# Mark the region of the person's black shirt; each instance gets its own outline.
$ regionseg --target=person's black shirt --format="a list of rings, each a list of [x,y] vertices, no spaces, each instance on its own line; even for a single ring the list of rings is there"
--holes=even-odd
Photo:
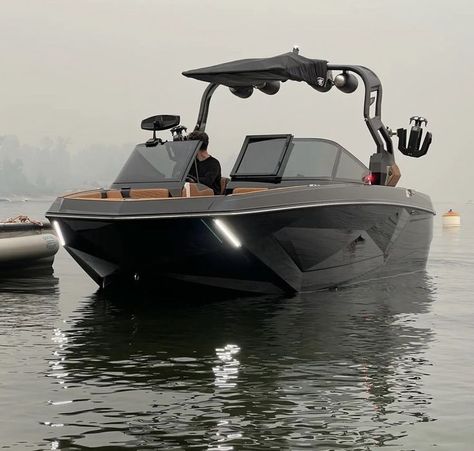
[[[189,174],[195,178],[201,183],[213,189],[214,194],[220,194],[220,189],[221,169],[219,161],[215,157],[210,156],[201,162],[196,158],[195,162],[190,169]],[[198,173],[196,176],[196,165]]]

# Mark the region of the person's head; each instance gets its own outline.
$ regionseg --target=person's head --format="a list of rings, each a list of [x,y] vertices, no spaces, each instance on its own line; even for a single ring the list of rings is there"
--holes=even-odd
[[[201,146],[199,150],[202,151],[206,151],[208,147],[209,139],[208,134],[202,131],[193,131],[188,135],[187,139],[190,140],[197,140],[201,141]]]

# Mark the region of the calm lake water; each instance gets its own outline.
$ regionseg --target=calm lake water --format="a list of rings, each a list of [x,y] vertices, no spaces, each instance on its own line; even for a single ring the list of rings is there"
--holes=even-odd
[[[426,272],[332,291],[300,295],[288,298],[266,296],[216,301],[192,298],[170,303],[128,294],[125,299],[105,299],[96,293],[96,286],[62,249],[56,257],[54,276],[0,282],[0,450],[149,450],[258,450],[262,449],[361,450],[474,450],[474,205],[438,204],[431,255]],[[0,220],[19,213],[41,218],[51,202],[0,202]],[[453,206],[462,213],[462,228],[449,230],[441,228],[441,213]]]

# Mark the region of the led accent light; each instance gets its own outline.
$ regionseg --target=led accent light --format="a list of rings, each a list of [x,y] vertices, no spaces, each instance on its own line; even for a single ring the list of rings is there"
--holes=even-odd
[[[59,239],[61,245],[64,246],[66,245],[64,237],[62,233],[62,231],[58,222],[56,221],[52,221],[53,225]]]
[[[225,237],[233,246],[237,248],[241,247],[241,243],[238,239],[220,219],[215,219],[213,220],[215,224]]]

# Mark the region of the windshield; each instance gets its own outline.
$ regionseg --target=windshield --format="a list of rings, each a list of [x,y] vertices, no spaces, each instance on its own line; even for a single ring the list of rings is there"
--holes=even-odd
[[[364,165],[341,146],[333,141],[316,138],[295,138],[292,141],[288,150],[289,156],[283,174],[283,178],[297,178],[301,177],[314,178],[331,178],[353,180],[361,181],[364,175],[368,174],[368,170]]]
[[[114,183],[124,184],[125,183],[144,183],[174,181],[179,181],[185,178],[199,142],[197,141],[176,141],[172,142],[166,142],[153,147],[148,147],[144,144],[137,145],[122,169]]]
[[[342,152],[339,160],[335,178],[338,179],[363,180],[365,176],[369,175],[370,170],[352,155],[345,151]]]
[[[290,154],[286,167],[282,177],[332,177],[334,167],[339,150],[338,146],[332,143],[315,139],[293,139],[289,150]]]

